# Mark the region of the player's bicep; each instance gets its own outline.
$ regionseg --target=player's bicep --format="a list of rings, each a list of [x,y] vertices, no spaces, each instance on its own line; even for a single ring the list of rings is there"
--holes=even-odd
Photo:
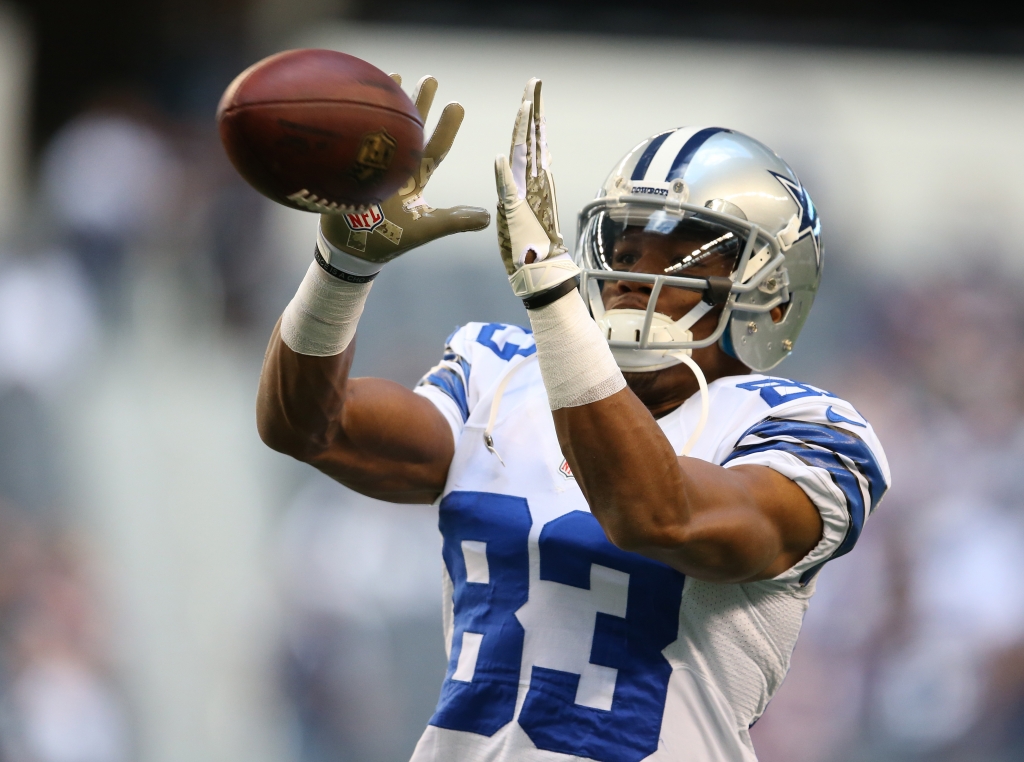
[[[758,422],[738,437],[736,446],[723,463],[731,470],[743,466],[762,466],[778,473],[798,485],[817,510],[822,523],[820,542],[795,564],[779,571],[779,580],[808,583],[825,563],[850,551],[856,543],[867,519],[888,488],[889,474],[883,453],[872,430],[865,425],[855,424],[844,427],[821,422],[777,417]],[[822,412],[819,417],[827,418],[827,412]]]
[[[796,565],[812,551],[821,540],[823,528],[822,518],[816,506],[798,484],[781,473],[766,466],[756,465],[740,465],[726,470],[730,477],[744,483],[744,492],[750,497],[745,509],[755,517],[761,530],[759,539],[764,545],[763,550],[774,557],[766,567],[752,574],[746,581],[750,581],[774,578]]]
[[[686,504],[682,522],[665,535],[660,548],[646,548],[640,552],[667,563],[685,574],[705,581],[735,583],[775,577],[815,547],[821,534],[820,519],[814,505],[797,485],[782,475],[762,466],[741,466],[726,468],[695,458],[679,458],[679,466],[685,486],[683,494]]]
[[[429,462],[440,458],[450,462],[454,449],[454,440],[446,419],[431,401],[395,382],[373,378],[358,378],[350,381],[343,416],[344,429],[350,438],[357,440],[365,452],[392,461],[414,463]]]
[[[445,417],[431,401],[394,382],[372,378],[350,379],[346,392],[346,398],[334,444],[312,461],[314,466],[358,492],[394,502],[432,502],[443,489],[454,452],[454,441],[451,429]]]

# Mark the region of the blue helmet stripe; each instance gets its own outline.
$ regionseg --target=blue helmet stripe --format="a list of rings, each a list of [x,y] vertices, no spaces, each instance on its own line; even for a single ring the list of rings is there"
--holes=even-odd
[[[676,130],[669,130],[653,138],[644,151],[634,169],[631,176],[631,181],[643,180],[646,173],[654,157],[658,150],[665,141]]]
[[[683,177],[688,166],[694,155],[707,140],[714,135],[721,132],[731,132],[723,128],[712,127],[703,129],[695,133],[682,147],[677,154],[666,177],[664,182],[670,182],[675,179]],[[637,179],[635,173],[633,179]]]

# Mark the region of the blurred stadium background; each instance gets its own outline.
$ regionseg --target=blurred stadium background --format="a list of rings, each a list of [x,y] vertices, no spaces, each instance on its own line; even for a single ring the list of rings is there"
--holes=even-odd
[[[725,12],[687,1],[473,3],[468,0],[375,3],[339,0],[0,1],[0,762],[397,762],[407,759],[436,699],[444,668],[440,618],[439,541],[431,509],[385,505],[358,496],[261,446],[254,428],[253,399],[265,341],[309,261],[316,217],[273,206],[235,177],[219,146],[212,115],[222,88],[246,65],[275,50],[314,45],[344,50],[413,81],[429,72],[468,109],[462,135],[428,190],[431,203],[493,205],[491,161],[506,145],[522,85],[531,74],[544,77],[565,230],[619,155],[653,131],[684,123],[718,123],[749,132],[778,150],[798,171],[823,214],[827,264],[823,289],[795,355],[777,370],[847,396],[875,423],[890,458],[895,484],[853,553],[824,570],[786,683],[752,733],[762,762],[1000,762],[1024,758],[1024,249],[1019,231],[1024,202],[1024,23],[970,7],[909,11],[891,3],[732,2]],[[434,363],[451,328],[465,320],[526,320],[504,281],[492,230],[428,246],[385,269],[361,324],[357,371],[412,383]]]

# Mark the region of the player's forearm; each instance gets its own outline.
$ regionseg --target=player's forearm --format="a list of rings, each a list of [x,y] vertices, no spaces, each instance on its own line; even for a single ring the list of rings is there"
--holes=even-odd
[[[314,258],[272,334],[265,359],[258,399],[258,424],[261,436],[269,446],[307,462],[333,445],[337,441],[357,325],[374,280],[381,268],[380,264],[358,259],[333,247],[319,230]]]
[[[684,487],[675,464],[675,453],[647,410],[627,388],[611,396],[589,404],[555,410],[552,414],[561,447],[594,514],[614,544],[630,549],[638,543],[649,544],[651,536],[659,532],[673,534],[685,521],[688,513],[684,497]],[[671,503],[671,512],[663,509]]]
[[[280,321],[272,333],[262,369],[257,399],[257,425],[261,438],[269,447],[308,463],[335,444],[339,436],[349,370],[354,352],[354,342],[339,354],[323,357],[299,354],[293,350],[280,338]]]
[[[360,493],[392,502],[407,503],[430,503],[442,492],[454,451],[454,442],[448,424],[429,400],[414,393],[399,384],[384,379],[360,378],[349,381],[337,425],[329,433],[329,445],[308,461],[322,472]]]
[[[779,553],[777,534],[754,507],[755,499],[745,480],[723,468],[694,459],[680,459],[650,413],[629,389],[596,402],[552,411],[560,444],[594,515],[613,544],[669,564],[687,574],[709,581],[732,582],[757,577]]]

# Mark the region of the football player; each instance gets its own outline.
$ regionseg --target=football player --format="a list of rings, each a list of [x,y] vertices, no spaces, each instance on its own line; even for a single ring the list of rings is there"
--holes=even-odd
[[[313,465],[354,490],[389,501],[436,503],[443,540],[444,621],[449,663],[437,708],[413,755],[415,762],[598,760],[602,762],[755,760],[748,730],[781,684],[821,565],[850,551],[889,483],[888,465],[871,427],[851,404],[809,384],[763,375],[791,352],[819,285],[822,263],[819,215],[790,166],[753,138],[724,128],[674,128],[643,141],[615,165],[596,199],[581,210],[576,255],[570,258],[560,233],[539,80],[531,80],[522,99],[509,156],[496,160],[499,246],[512,289],[524,302],[532,328],[472,322],[449,337],[441,360],[412,391],[382,379],[349,379],[356,325],[373,278],[386,261],[430,239],[487,225],[486,211],[468,208],[432,210],[421,190],[455,138],[462,108],[448,105],[425,151],[424,170],[380,211],[404,230],[401,238],[356,234],[343,216],[322,216],[314,262],[271,338],[259,391],[259,429],[267,444]],[[437,84],[427,77],[414,98],[425,118]]]

